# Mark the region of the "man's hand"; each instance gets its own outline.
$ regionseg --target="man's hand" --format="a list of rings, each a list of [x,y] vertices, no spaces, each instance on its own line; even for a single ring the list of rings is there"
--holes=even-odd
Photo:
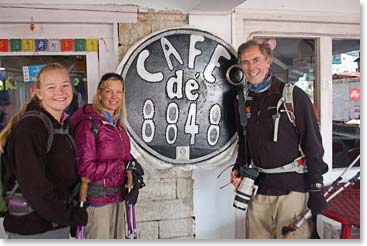
[[[241,182],[241,178],[238,177],[238,172],[236,169],[232,171],[231,174],[230,178],[230,182],[234,187],[234,189],[236,192]]]
[[[310,208],[313,216],[319,214],[328,207],[326,200],[321,191],[309,191],[309,198],[307,204],[308,208]]]

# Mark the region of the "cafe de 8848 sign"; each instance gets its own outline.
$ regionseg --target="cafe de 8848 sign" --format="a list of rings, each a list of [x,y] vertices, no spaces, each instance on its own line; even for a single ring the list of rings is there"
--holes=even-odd
[[[235,93],[225,79],[226,70],[237,61],[235,53],[230,45],[219,38],[207,32],[190,28],[177,28],[163,31],[150,35],[132,47],[119,66],[118,71],[125,80],[126,86],[127,128],[134,144],[144,151],[144,155],[151,155],[165,163],[176,164],[198,164],[213,158],[227,149],[235,142],[235,124],[233,112],[233,101]]]

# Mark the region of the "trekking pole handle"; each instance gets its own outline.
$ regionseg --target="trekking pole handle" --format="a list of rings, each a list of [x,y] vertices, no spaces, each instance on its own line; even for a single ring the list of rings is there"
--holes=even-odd
[[[129,190],[130,191],[133,187],[133,175],[132,170],[128,170],[127,173],[127,180],[126,185]]]
[[[88,185],[90,181],[87,177],[82,177],[82,183],[80,189],[80,193],[79,197],[80,203],[80,207],[83,207],[84,203],[85,202],[87,201],[87,197]]]

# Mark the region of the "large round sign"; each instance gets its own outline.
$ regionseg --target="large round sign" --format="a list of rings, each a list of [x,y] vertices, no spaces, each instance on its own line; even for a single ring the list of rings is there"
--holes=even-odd
[[[125,80],[126,86],[127,128],[133,142],[148,154],[166,163],[175,164],[196,164],[207,161],[226,150],[236,141],[234,116],[232,103],[236,93],[226,81],[226,72],[229,67],[237,62],[236,54],[231,46],[219,38],[207,32],[191,28],[176,28],[159,32],[149,36],[131,48],[117,70]]]

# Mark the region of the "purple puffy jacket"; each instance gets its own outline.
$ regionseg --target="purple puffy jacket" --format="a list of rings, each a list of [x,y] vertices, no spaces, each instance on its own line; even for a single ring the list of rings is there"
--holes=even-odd
[[[96,113],[91,104],[86,104],[77,110],[72,116],[71,125],[76,127],[74,134],[79,159],[77,163],[78,167],[78,174],[82,177],[90,178],[91,182],[103,185],[107,187],[120,187],[124,185],[126,181],[125,165],[124,160],[132,160],[133,158],[130,153],[130,140],[125,129],[121,126],[119,120],[115,126],[111,125],[106,118]],[[91,205],[103,205],[115,202],[116,195],[106,195],[88,200]],[[97,120],[99,130],[98,135],[97,146],[92,131],[92,122],[88,117],[92,117]],[[122,201],[121,191],[117,193],[118,198]]]

